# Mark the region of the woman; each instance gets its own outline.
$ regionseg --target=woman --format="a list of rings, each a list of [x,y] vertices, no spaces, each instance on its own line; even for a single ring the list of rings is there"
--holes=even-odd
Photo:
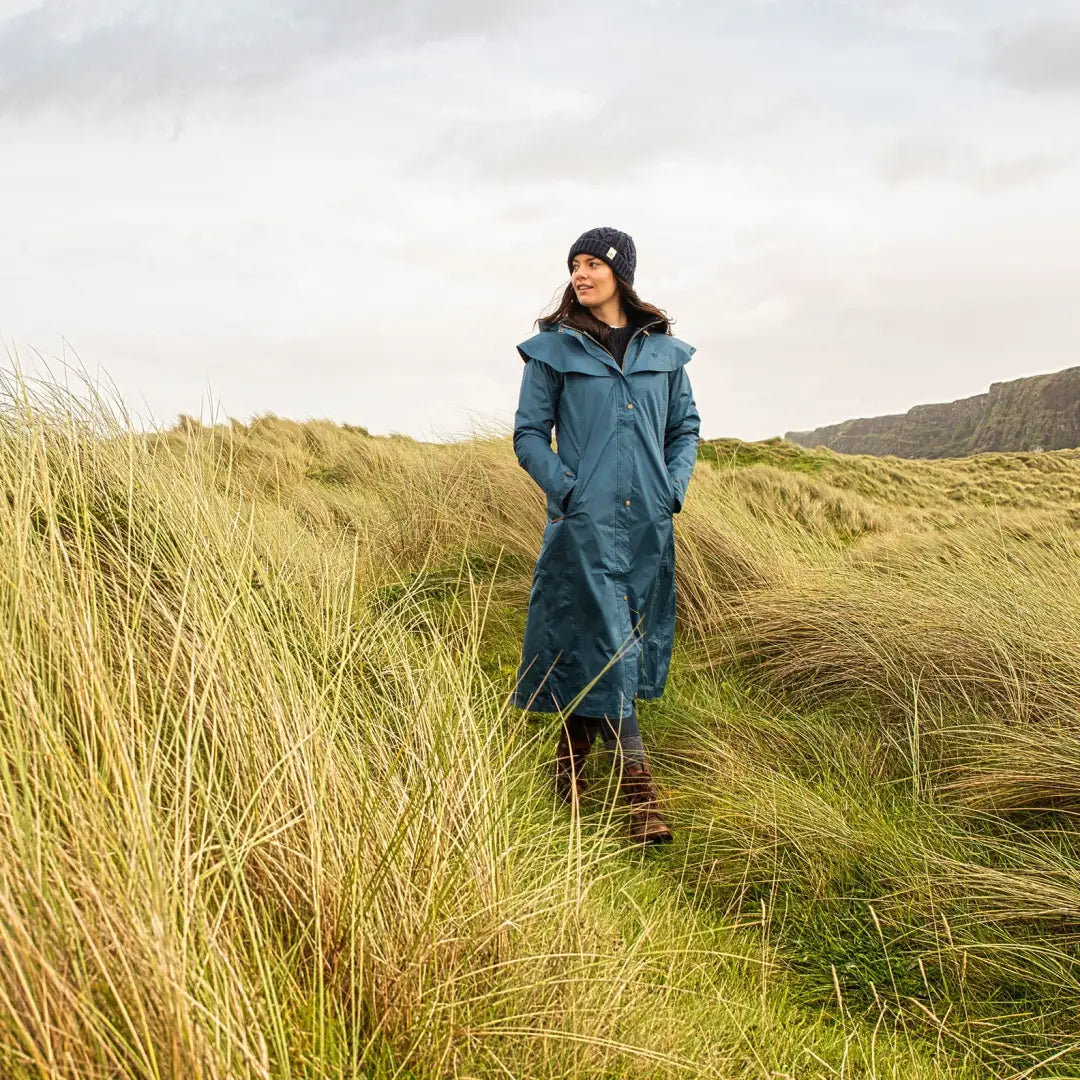
[[[656,699],[663,693],[671,656],[675,615],[673,514],[680,512],[696,458],[700,420],[684,365],[696,349],[671,335],[669,320],[660,309],[639,299],[633,288],[637,252],[630,235],[605,226],[584,232],[569,249],[568,262],[571,278],[555,311],[538,320],[539,332],[516,347],[525,363],[513,439],[517,460],[546,494],[548,518],[533,577],[514,704],[536,712],[566,711],[556,755],[556,788],[568,802],[582,793],[581,767],[598,733],[621,761],[620,789],[630,804],[631,837],[642,842],[670,841],[671,831],[658,810],[657,796],[637,722],[635,699]],[[558,450],[551,449],[552,427],[556,429]]]

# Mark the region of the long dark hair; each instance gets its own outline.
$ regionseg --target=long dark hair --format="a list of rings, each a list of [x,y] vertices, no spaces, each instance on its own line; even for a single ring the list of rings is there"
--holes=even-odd
[[[591,310],[579,302],[571,280],[566,286],[560,299],[552,302],[548,311],[537,318],[536,324],[545,323],[555,325],[562,323],[572,328],[588,333],[606,347],[610,331],[609,325],[594,315]],[[629,321],[635,325],[661,318],[662,324],[654,328],[657,332],[671,334],[671,324],[675,321],[661,309],[641,299],[631,285],[615,274],[616,283],[623,309]]]

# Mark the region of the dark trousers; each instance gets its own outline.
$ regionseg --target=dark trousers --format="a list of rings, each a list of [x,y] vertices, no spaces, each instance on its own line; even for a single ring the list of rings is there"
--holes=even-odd
[[[594,742],[599,734],[603,741],[606,749],[613,752],[620,751],[624,758],[640,760],[644,755],[644,748],[640,733],[636,708],[630,716],[622,719],[614,718],[585,716],[576,713],[567,718],[578,721],[585,731],[590,744]]]

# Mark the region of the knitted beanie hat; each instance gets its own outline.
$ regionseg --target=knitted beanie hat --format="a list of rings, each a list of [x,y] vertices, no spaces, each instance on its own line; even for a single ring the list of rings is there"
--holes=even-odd
[[[628,234],[611,227],[597,227],[584,232],[571,246],[567,261],[569,270],[575,255],[584,253],[597,256],[609,264],[617,275],[632,286],[636,267],[636,250],[633,240]]]

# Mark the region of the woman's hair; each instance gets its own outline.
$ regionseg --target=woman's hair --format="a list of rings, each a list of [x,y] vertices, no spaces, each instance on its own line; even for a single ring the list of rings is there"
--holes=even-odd
[[[572,281],[566,285],[561,297],[552,303],[547,312],[539,316],[535,323],[564,324],[572,328],[588,333],[606,347],[610,330],[609,325],[594,315],[591,310],[579,302]],[[656,328],[658,332],[670,334],[673,321],[662,309],[642,300],[625,280],[615,274],[616,282],[622,305],[629,321],[636,324],[658,318],[663,320],[663,324]]]

